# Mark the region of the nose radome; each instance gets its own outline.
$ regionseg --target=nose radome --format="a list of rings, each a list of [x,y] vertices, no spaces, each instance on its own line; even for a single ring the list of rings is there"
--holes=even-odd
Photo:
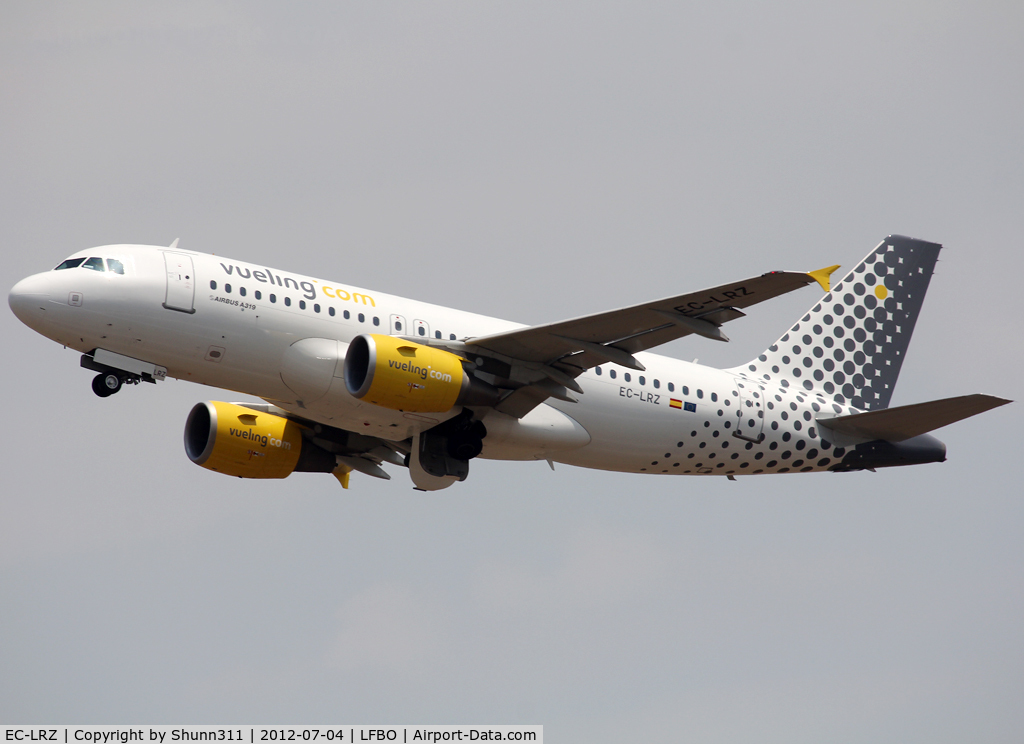
[[[43,307],[49,296],[45,283],[45,276],[37,274],[26,278],[18,282],[10,291],[8,298],[9,305],[14,314],[23,322],[30,325],[29,319],[35,314],[44,312]]]

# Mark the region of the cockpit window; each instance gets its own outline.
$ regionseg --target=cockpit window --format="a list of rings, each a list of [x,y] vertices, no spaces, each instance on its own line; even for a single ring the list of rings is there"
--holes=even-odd
[[[89,269],[101,272],[105,271],[104,263],[102,258],[90,257],[82,265],[83,268]]]
[[[59,270],[75,268],[82,264],[85,259],[82,257],[77,258],[71,258],[64,261],[53,270]]]
[[[122,262],[118,260],[108,258],[107,261],[108,270],[114,273],[124,275],[124,267]]]

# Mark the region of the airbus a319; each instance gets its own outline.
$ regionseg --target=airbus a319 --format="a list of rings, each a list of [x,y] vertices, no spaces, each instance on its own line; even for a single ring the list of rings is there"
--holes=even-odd
[[[415,488],[434,491],[466,479],[472,459],[535,460],[630,473],[720,476],[845,471],[944,461],[946,449],[930,431],[1009,402],[993,396],[976,394],[893,408],[889,405],[941,246],[896,235],[887,237],[837,283],[830,283],[836,266],[809,272],[776,271],[688,294],[544,325],[527,326],[249,263],[171,247],[113,245],[76,252],[53,269],[21,280],[9,293],[10,308],[29,328],[81,354],[80,365],[94,372],[93,391],[104,398],[131,384],[160,382],[169,376],[260,398],[265,403],[200,402],[191,410],[184,429],[185,453],[194,463],[220,473],[246,478],[283,478],[296,471],[331,473],[347,488],[351,472],[388,479],[387,465],[407,468]],[[647,350],[687,335],[727,342],[722,327],[762,301],[808,286],[819,286],[826,294],[757,357],[732,369],[717,369],[655,354]]]

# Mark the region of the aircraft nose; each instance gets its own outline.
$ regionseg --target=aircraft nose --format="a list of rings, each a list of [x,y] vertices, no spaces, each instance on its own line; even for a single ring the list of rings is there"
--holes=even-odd
[[[23,322],[31,326],[31,319],[45,312],[45,304],[49,298],[49,293],[45,285],[44,276],[38,274],[26,278],[18,282],[9,292],[8,303],[13,313]]]

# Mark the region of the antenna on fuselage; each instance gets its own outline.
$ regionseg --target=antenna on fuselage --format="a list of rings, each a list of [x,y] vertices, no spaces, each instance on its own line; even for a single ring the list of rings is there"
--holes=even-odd
[[[170,244],[169,249],[173,250],[177,248],[179,242],[179,238],[177,238]]]

